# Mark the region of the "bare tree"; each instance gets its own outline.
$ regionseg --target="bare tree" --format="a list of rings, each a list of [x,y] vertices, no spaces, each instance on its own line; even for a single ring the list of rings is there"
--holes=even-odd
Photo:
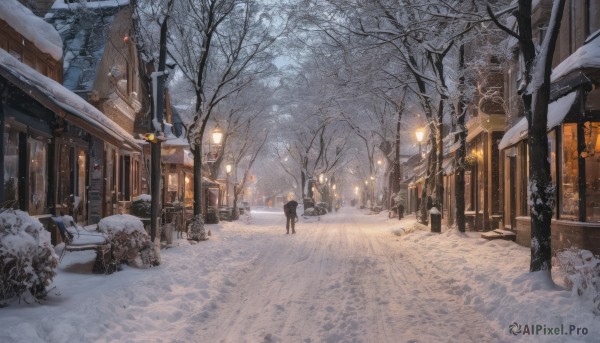
[[[273,71],[271,61],[273,57],[269,49],[275,41],[272,19],[259,3],[246,0],[191,0],[181,2],[175,7],[174,24],[174,33],[171,37],[169,54],[179,68],[182,78],[186,80],[195,97],[195,114],[188,128],[187,135],[194,157],[194,221],[192,225],[192,239],[205,239],[201,211],[201,197],[202,141],[208,122],[219,103],[260,77],[266,76]]]

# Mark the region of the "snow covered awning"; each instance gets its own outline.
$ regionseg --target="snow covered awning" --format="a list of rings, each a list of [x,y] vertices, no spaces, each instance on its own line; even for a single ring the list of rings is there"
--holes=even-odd
[[[168,149],[163,148],[162,150],[163,154],[162,158],[164,163],[175,164],[182,165],[188,167],[193,167],[194,161],[193,156],[190,150],[179,147],[178,148]]]
[[[119,147],[141,150],[140,146],[130,133],[125,130],[86,101],[57,82],[43,75],[19,61],[4,50],[0,48],[0,76],[4,77],[49,109],[55,112],[60,116],[84,129],[95,136]]]
[[[569,112],[577,96],[577,92],[572,92],[548,105],[548,120],[547,127],[549,131],[562,123],[565,117]],[[513,145],[526,138],[528,134],[528,123],[525,117],[507,131],[500,142],[498,148],[501,150]]]

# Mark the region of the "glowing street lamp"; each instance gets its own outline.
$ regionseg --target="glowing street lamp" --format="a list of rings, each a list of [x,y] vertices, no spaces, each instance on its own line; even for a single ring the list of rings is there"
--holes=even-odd
[[[419,155],[422,156],[422,147],[421,142],[422,142],[424,138],[425,132],[423,128],[418,128],[415,132],[416,137],[418,142],[419,142]]]
[[[213,143],[217,145],[220,144],[223,136],[223,133],[218,124],[217,125],[213,130],[212,133],[212,137]]]

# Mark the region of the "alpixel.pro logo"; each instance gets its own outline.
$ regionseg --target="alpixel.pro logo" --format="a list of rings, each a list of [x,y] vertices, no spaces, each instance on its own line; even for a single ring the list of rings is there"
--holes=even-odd
[[[513,335],[543,335],[547,336],[554,335],[588,335],[588,329],[584,327],[579,327],[575,325],[569,325],[567,330],[563,324],[559,326],[548,326],[540,324],[526,324],[522,325],[514,321],[509,327],[509,332]]]

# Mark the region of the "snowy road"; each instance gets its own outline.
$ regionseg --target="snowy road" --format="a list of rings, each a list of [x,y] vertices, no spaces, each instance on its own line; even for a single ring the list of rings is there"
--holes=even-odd
[[[232,281],[235,285],[219,306],[219,310],[204,323],[201,337],[216,342],[264,341],[301,342],[363,342],[436,341],[441,337],[459,342],[475,342],[494,341],[489,335],[492,330],[483,318],[472,307],[464,305],[461,297],[449,298],[446,292],[448,285],[441,270],[431,270],[419,256],[399,243],[397,237],[388,230],[373,228],[373,218],[351,209],[344,209],[341,213],[322,216],[322,221],[304,225],[300,223],[297,235],[284,235],[282,229],[271,233],[274,237],[247,245],[246,249],[257,252],[241,270],[235,271]]]
[[[208,241],[190,245],[187,240],[178,240],[175,247],[161,250],[162,265],[147,270],[126,265],[122,271],[108,275],[91,275],[94,254],[90,252],[68,253],[59,267],[47,299],[40,303],[19,304],[15,301],[0,309],[0,342],[57,342],[301,342],[593,342],[600,334],[600,329],[589,305],[567,290],[561,290],[536,274],[528,273],[529,249],[506,241],[486,241],[475,235],[463,235],[451,230],[438,235],[419,230],[401,236],[394,234],[415,227],[414,219],[388,220],[384,213],[372,216],[351,208],[344,208],[338,213],[299,222],[296,235],[285,235],[283,211],[253,210],[254,224],[248,225],[241,221],[212,225],[213,235]],[[509,324],[586,327],[587,335],[546,337],[509,334]]]

